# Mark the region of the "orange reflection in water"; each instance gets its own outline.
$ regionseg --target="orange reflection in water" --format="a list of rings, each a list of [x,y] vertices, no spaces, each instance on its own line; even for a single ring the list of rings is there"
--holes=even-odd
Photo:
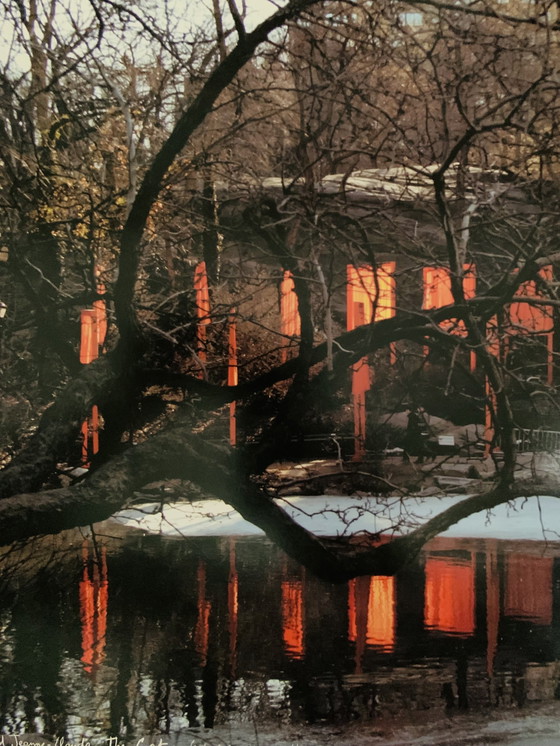
[[[375,576],[370,579],[366,635],[366,644],[382,648],[387,652],[393,650],[395,642],[395,577]]]
[[[384,652],[393,652],[395,644],[396,614],[395,600],[396,596],[395,577],[373,576],[355,578],[348,583],[348,619],[349,623],[348,634],[349,640],[356,643],[356,651],[355,660],[357,673],[361,672],[361,661],[366,645],[374,647]]]
[[[528,555],[515,554],[507,557],[504,608],[504,614],[508,616],[520,617],[541,625],[550,625],[552,621],[552,583],[553,559],[549,557],[545,558]]]
[[[239,583],[236,565],[235,543],[233,539],[230,539],[229,546],[229,565],[228,588],[228,619],[229,641],[230,665],[231,675],[234,676],[237,662],[238,613],[239,609],[238,598]]]
[[[487,673],[492,677],[494,670],[494,662],[498,646],[498,638],[500,615],[500,581],[497,550],[495,541],[489,541],[487,545],[486,558],[486,613],[487,635]]]
[[[83,566],[82,578],[79,583],[79,595],[82,641],[82,655],[81,660],[87,673],[93,674],[105,657],[104,651],[106,642],[108,596],[108,585],[106,555],[106,549],[101,547],[100,558],[93,557],[90,562],[88,546],[84,544],[82,552]]]
[[[425,568],[425,592],[424,623],[426,628],[463,637],[468,637],[474,633],[475,625],[475,568],[472,556],[468,559],[463,559],[432,555],[427,558]]]
[[[228,386],[238,386],[238,380],[237,338],[237,327],[236,322],[235,309],[231,309],[228,321],[228,369],[227,380]],[[231,401],[229,407],[229,437],[231,445],[236,445],[237,439],[236,412],[236,401]]]
[[[281,591],[282,625],[284,648],[288,656],[294,659],[301,659],[304,655],[304,615],[303,592],[303,584],[301,580],[284,580],[281,585]]]
[[[194,638],[195,648],[200,660],[201,666],[205,666],[207,661],[208,651],[211,603],[206,597],[206,572],[204,564],[200,563],[197,572],[197,611],[198,613],[196,626],[194,632]]]
[[[355,642],[361,637],[366,635],[361,634],[365,627],[365,609],[367,609],[367,595],[364,602],[364,594],[369,593],[369,579],[365,577],[358,577],[349,581],[348,586],[348,616],[349,622],[348,637],[350,641]]]

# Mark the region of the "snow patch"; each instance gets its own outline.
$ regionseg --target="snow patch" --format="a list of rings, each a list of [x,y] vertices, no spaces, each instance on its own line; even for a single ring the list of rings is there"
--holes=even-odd
[[[362,532],[403,534],[465,498],[456,496],[391,499],[385,502],[372,498],[325,496],[286,497],[276,501],[303,527],[320,536],[347,536]],[[164,536],[263,536],[262,530],[245,520],[230,506],[219,500],[209,499],[190,502],[176,502],[162,507],[160,502],[148,503],[117,513],[113,518],[121,524]],[[560,541],[560,499],[552,497],[519,498],[489,511],[478,512],[462,520],[444,532],[443,536],[462,538],[487,538]]]

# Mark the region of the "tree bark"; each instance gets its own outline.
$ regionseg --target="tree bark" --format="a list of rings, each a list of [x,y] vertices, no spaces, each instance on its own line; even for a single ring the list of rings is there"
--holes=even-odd
[[[148,483],[165,477],[189,480],[205,491],[231,505],[246,519],[260,528],[289,555],[319,576],[332,582],[341,582],[356,576],[373,574],[392,575],[413,559],[430,539],[468,515],[492,508],[514,498],[539,494],[560,497],[560,488],[554,485],[519,485],[511,490],[498,487],[487,492],[464,500],[431,519],[409,534],[385,544],[364,548],[318,538],[300,526],[265,492],[241,473],[235,450],[206,443],[192,433],[190,423],[168,428],[145,443],[132,448],[95,472],[87,481],[72,487],[38,493],[17,495],[0,502],[0,542],[6,544],[103,520],[125,506],[133,492]]]

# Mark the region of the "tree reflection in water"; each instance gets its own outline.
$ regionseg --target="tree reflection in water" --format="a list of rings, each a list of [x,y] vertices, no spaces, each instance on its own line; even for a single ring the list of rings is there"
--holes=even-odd
[[[55,561],[45,554],[46,540],[4,557],[0,604],[0,708],[3,732],[47,732],[72,738],[114,735],[129,737],[243,720],[272,721],[319,721],[401,714],[411,710],[431,710],[436,717],[454,707],[516,706],[534,699],[552,699],[560,689],[560,652],[558,648],[558,590],[560,549],[551,544],[436,539],[416,562],[396,577],[361,577],[339,586],[318,581],[282,555],[265,539],[191,539],[179,541],[130,533],[119,539],[54,539],[66,548]]]

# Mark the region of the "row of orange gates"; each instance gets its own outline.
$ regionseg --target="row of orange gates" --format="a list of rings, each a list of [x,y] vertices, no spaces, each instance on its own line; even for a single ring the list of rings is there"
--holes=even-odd
[[[346,291],[347,330],[393,317],[396,312],[396,262],[385,262],[378,265],[347,266]],[[553,369],[553,306],[544,304],[538,305],[529,302],[517,301],[509,306],[508,336],[530,333],[546,337],[547,357],[547,382],[552,385]],[[365,455],[366,425],[366,393],[372,384],[372,371],[366,356],[352,366],[352,391],[354,422],[354,460],[361,460]],[[107,329],[106,305],[104,300],[95,300],[92,308],[81,311],[81,329],[80,362],[87,364],[96,359],[103,350]],[[205,377],[207,357],[206,349],[207,327],[211,322],[210,294],[205,262],[200,262],[195,269],[194,280],[197,320],[197,344],[196,351],[200,377]],[[280,332],[285,341],[282,347],[282,362],[287,361],[289,343],[300,336],[301,327],[294,281],[291,272],[285,270],[280,286]],[[450,271],[444,267],[423,267],[423,310],[430,310],[453,304]],[[83,442],[82,459],[86,465],[99,450],[99,415],[95,405],[91,415],[82,427]],[[238,382],[236,311],[232,308],[228,320],[228,386],[236,386]],[[487,340],[488,350],[497,357],[503,356],[507,343],[507,336],[504,342],[496,319],[488,325]],[[465,265],[463,279],[464,294],[467,299],[474,298],[476,287],[476,273],[474,265]],[[490,404],[486,408],[485,441],[492,441],[492,393],[487,383],[487,398]],[[236,402],[229,404],[229,440],[232,445],[236,445]],[[523,284],[519,291],[519,296],[535,299],[540,295],[535,280]],[[452,334],[466,335],[463,322],[446,321],[440,327]],[[544,267],[539,274],[544,283],[552,281],[552,267]],[[391,345],[390,360],[392,364],[396,361],[395,348]],[[474,351],[471,355],[471,371],[477,365]],[[101,297],[105,291],[104,286],[98,282],[97,291]]]

